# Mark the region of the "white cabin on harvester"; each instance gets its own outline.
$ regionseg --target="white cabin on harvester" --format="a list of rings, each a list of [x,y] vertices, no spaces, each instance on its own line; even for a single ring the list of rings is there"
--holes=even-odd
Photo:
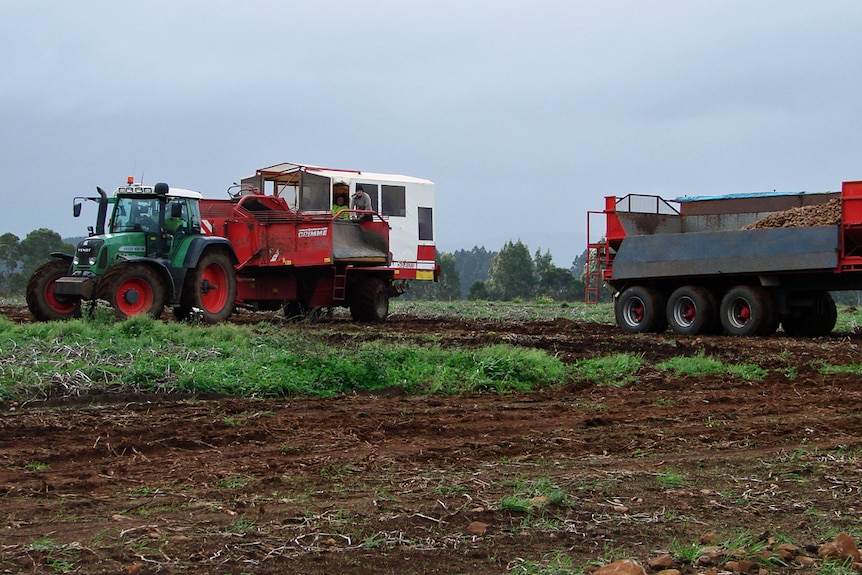
[[[327,168],[286,162],[257,170],[255,175],[241,179],[241,193],[259,193],[283,198],[294,211],[312,214],[331,213],[339,195],[347,205],[359,186],[370,197],[373,211],[377,212],[390,224],[390,248],[396,280],[435,280],[439,271],[435,259],[434,198],[434,184],[429,180],[409,176]]]

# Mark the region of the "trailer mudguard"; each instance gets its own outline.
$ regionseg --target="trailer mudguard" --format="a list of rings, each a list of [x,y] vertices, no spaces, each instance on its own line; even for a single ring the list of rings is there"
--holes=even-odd
[[[681,233],[656,235],[626,236],[613,261],[613,280],[622,280],[690,276],[749,274],[810,270],[833,270],[837,268],[840,244],[840,226],[820,226],[799,228],[780,228],[715,232]]]

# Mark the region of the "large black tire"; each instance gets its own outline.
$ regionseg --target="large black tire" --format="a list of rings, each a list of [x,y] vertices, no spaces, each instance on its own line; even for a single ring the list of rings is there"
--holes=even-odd
[[[26,299],[29,310],[38,321],[66,320],[81,317],[81,301],[77,298],[64,298],[55,296],[54,287],[58,278],[68,275],[71,265],[67,260],[53,259],[37,268],[29,278],[26,288]]]
[[[664,301],[660,293],[650,288],[639,286],[634,286],[624,290],[616,299],[614,308],[616,321],[619,327],[630,333],[662,332],[667,326],[664,307]]]
[[[389,297],[387,285],[382,279],[375,277],[367,277],[359,280],[350,299],[350,309],[352,317],[355,321],[376,322],[385,321],[389,313]]]
[[[218,323],[227,319],[232,313],[236,297],[237,286],[236,275],[230,257],[222,251],[212,250],[205,253],[200,259],[196,267],[188,271],[182,291],[180,306],[173,311],[179,319],[186,319],[190,316],[193,309],[200,310],[200,318],[207,323]]]
[[[283,307],[283,312],[286,319],[291,320],[299,320],[305,317],[305,316],[309,310],[304,304],[297,300],[287,301]]]
[[[694,286],[684,286],[674,291],[668,299],[666,318],[669,326],[676,333],[683,335],[697,335],[705,333],[711,333],[718,320],[715,299],[709,291],[703,288]]]
[[[124,263],[112,265],[102,277],[99,283],[99,290],[100,298],[108,301],[113,308],[115,316],[121,319],[142,315],[148,315],[154,318],[159,318],[164,310],[165,298],[165,288],[155,271],[145,264]]]
[[[733,288],[726,293],[722,300],[720,311],[720,321],[725,332],[729,335],[748,337],[749,336],[768,335],[775,331],[778,324],[774,301],[769,293],[757,286],[740,285]]]
[[[814,304],[812,308],[806,308],[802,314],[782,318],[782,326],[785,333],[790,336],[797,337],[816,337],[829,335],[834,328],[837,320],[837,310],[832,296],[826,291],[814,293]]]

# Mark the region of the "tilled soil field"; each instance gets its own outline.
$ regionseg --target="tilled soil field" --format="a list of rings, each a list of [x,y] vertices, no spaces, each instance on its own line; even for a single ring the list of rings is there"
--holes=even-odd
[[[822,366],[861,363],[859,336],[847,333],[821,339],[633,336],[606,325],[561,320],[542,322],[467,321],[403,316],[378,325],[331,321],[318,334],[335,346],[357,339],[378,339],[468,347],[500,342],[544,349],[569,362],[616,353],[642,354],[646,361],[633,382],[617,388],[573,379],[568,385],[519,395],[407,396],[397,392],[343,396],[332,400],[149,396],[99,396],[58,405],[0,403],[0,573],[300,573],[304,574],[435,573],[569,573],[631,557],[651,572],[671,567],[685,573],[765,573],[818,572],[827,560],[819,556],[841,532],[857,543],[862,533],[862,379],[856,375],[823,375]],[[653,366],[667,359],[701,352],[727,363],[754,363],[769,371],[765,380],[678,376]],[[19,321],[27,321],[26,313],[10,308],[1,311]],[[315,329],[286,323],[284,329]]]

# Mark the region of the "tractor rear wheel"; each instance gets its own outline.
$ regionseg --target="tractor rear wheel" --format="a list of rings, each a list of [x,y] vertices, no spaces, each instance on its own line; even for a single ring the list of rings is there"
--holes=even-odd
[[[355,321],[378,322],[385,321],[389,313],[389,297],[387,285],[382,279],[375,277],[368,277],[360,280],[356,285],[354,294],[351,298],[350,309],[352,317]]]
[[[70,264],[67,260],[54,259],[37,268],[29,279],[26,288],[26,299],[28,307],[34,317],[40,321],[64,320],[81,317],[81,299],[57,297],[54,293],[54,287],[58,278],[68,275],[70,268]]]
[[[117,317],[122,319],[145,314],[158,319],[164,310],[165,290],[158,276],[150,267],[140,264],[128,263],[114,265],[104,275],[100,283],[101,287],[100,296],[111,304]]]
[[[202,320],[207,323],[218,323],[227,319],[232,313],[236,296],[237,285],[235,272],[231,260],[223,251],[209,251],[202,256],[196,267],[188,271],[182,293],[180,306],[174,310],[176,316],[181,319],[187,319],[194,308],[200,310]]]

